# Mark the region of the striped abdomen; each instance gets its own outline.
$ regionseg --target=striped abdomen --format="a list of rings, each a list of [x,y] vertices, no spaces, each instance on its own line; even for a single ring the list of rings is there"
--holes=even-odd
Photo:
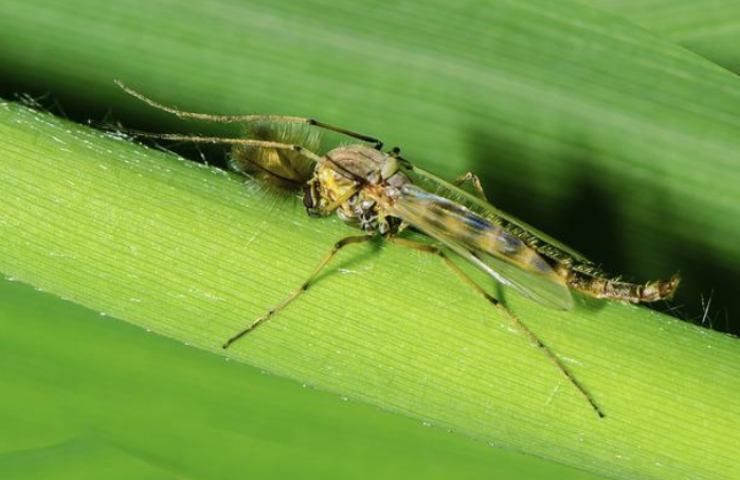
[[[679,276],[675,275],[668,280],[651,281],[644,284],[637,284],[625,282],[615,279],[589,275],[572,269],[568,269],[563,272],[568,286],[596,298],[630,302],[631,303],[647,303],[667,299],[672,297],[680,281]]]

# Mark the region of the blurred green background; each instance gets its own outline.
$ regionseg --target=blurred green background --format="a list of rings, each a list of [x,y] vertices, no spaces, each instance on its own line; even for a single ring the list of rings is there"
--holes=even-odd
[[[454,8],[440,3],[321,3],[126,1],[107,4],[78,0],[67,3],[5,1],[0,24],[0,93],[5,99],[28,93],[45,109],[77,121],[115,122],[149,131],[211,131],[208,126],[184,124],[132,101],[115,89],[110,80],[117,77],[163,101],[208,112],[269,112],[310,115],[370,133],[402,146],[409,157],[449,178],[470,168],[479,173],[493,202],[589,255],[612,270],[640,280],[681,272],[686,280],[672,312],[689,321],[704,321],[721,330],[738,333],[740,263],[737,206],[738,157],[729,138],[737,132],[737,83],[723,68],[737,69],[734,45],[740,11],[735,2],[544,2],[463,2]],[[378,476],[591,478],[585,474],[529,457],[508,453],[294,384],[154,336],[11,282],[2,284],[2,361],[3,411],[0,470],[8,478],[82,478],[103,475],[124,478],[222,478],[236,475],[374,478]],[[219,163],[219,149],[204,149],[210,161]],[[199,151],[183,149],[194,161],[201,158]]]

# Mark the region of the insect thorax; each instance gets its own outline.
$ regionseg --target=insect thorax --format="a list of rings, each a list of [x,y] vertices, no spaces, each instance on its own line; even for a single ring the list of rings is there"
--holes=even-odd
[[[326,156],[327,161],[317,165],[313,179],[307,184],[304,201],[309,214],[324,215],[336,211],[337,216],[345,222],[371,233],[377,232],[383,234],[396,232],[401,224],[399,219],[385,214],[379,192],[385,191],[387,187],[397,187],[409,181],[406,176],[391,167],[395,165],[395,159],[380,151],[363,145],[350,145],[332,150]]]

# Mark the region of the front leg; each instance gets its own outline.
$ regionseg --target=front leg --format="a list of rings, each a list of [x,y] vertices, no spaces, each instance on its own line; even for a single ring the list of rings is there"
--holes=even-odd
[[[228,339],[222,346],[223,349],[227,349],[235,342],[252,331],[267,320],[278,313],[311,287],[319,275],[340,250],[346,246],[366,242],[372,240],[373,235],[362,235],[360,236],[351,236],[343,238],[334,244],[332,248],[323,258],[303,283],[279,303],[270,309],[261,316],[254,320],[247,326]]]

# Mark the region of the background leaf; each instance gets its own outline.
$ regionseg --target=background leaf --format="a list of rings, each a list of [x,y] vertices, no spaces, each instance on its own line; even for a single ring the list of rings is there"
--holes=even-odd
[[[708,0],[698,1],[676,0],[591,0],[592,4],[623,16],[636,23],[678,44],[683,46],[736,73],[740,72],[740,55],[737,48],[737,39],[740,32],[740,4],[731,0]]]

